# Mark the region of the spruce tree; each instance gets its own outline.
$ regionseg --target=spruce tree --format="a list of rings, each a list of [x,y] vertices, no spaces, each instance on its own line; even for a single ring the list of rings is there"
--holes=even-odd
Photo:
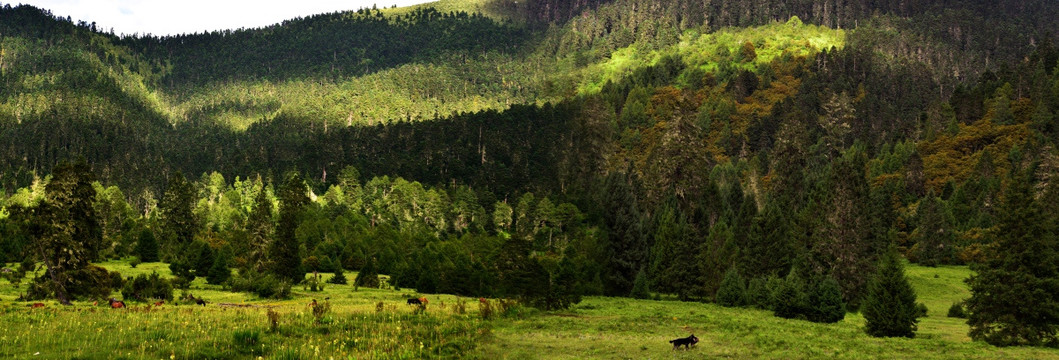
[[[637,199],[631,181],[626,173],[614,172],[606,178],[603,197],[604,209],[607,209],[604,218],[608,236],[606,247],[607,264],[606,264],[605,293],[612,296],[625,296],[630,293],[636,273],[646,262],[648,249]]]
[[[774,291],[772,298],[773,309],[775,316],[789,319],[800,318],[804,318],[809,306],[808,299],[805,289],[805,282],[797,272],[792,270]]]
[[[934,266],[941,264],[949,264],[953,262],[955,255],[953,246],[954,238],[951,223],[945,210],[945,204],[935,197],[931,191],[920,203],[917,212],[919,223],[914,236],[916,243],[914,256],[921,265]]]
[[[746,286],[744,281],[734,267],[726,273],[716,296],[716,303],[723,306],[730,307],[736,307],[746,305],[747,301],[746,290]]]
[[[222,252],[215,257],[210,268],[206,278],[207,278],[208,283],[217,285],[218,284],[222,284],[228,280],[231,275],[231,271],[228,265],[228,255]]]
[[[846,313],[846,308],[837,282],[832,277],[828,276],[821,281],[818,281],[813,291],[809,295],[809,304],[812,310],[808,315],[809,321],[825,323],[834,323],[842,320]]]
[[[1030,180],[1033,173],[1032,168],[1024,174],[1017,174],[1012,177],[1004,202],[998,212],[996,238],[985,263],[972,265],[975,274],[968,279],[972,296],[967,300],[968,320],[971,338],[1000,346],[1013,345],[1059,345],[1059,340],[1056,335],[1059,330],[1059,258],[1056,253],[1057,239],[1052,227],[1057,219],[1046,215],[1035,200]]]
[[[353,284],[358,287],[375,288],[379,288],[379,280],[374,257],[369,257],[365,265],[358,273]],[[422,291],[424,290],[420,289],[418,290]]]
[[[917,329],[917,313],[916,294],[905,276],[903,267],[898,258],[895,251],[891,251],[879,262],[877,272],[869,284],[867,295],[862,305],[861,310],[866,320],[866,331],[869,335],[877,337],[914,337]]]
[[[159,261],[158,250],[158,243],[152,231],[144,228],[141,232],[138,238],[135,250],[138,257],[142,262],[155,262]]]
[[[163,238],[164,261],[172,261],[173,257],[182,253],[187,245],[191,243],[198,228],[193,212],[194,202],[196,201],[195,190],[192,184],[187,181],[183,174],[179,172],[169,179],[168,185],[159,204],[159,208]]]
[[[271,242],[269,250],[269,259],[272,265],[272,273],[278,275],[280,279],[295,283],[299,283],[304,280],[305,274],[301,264],[300,244],[295,235],[295,231],[302,217],[305,207],[309,202],[306,185],[299,174],[290,175],[279,191],[280,205],[280,217],[276,232],[276,238]]]
[[[344,271],[340,265],[338,265],[335,270],[334,276],[330,278],[327,282],[333,284],[341,284],[343,285],[347,284],[347,279],[345,275],[344,276]]]
[[[633,284],[633,287],[631,291],[630,296],[637,299],[646,299],[650,298],[650,291],[647,276],[645,271],[642,268],[637,274]]]

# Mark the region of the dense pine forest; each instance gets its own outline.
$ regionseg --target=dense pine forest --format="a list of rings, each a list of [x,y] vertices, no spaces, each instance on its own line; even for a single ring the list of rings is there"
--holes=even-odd
[[[0,261],[7,263],[43,262],[47,269],[26,288],[25,299],[90,299],[112,276],[90,263],[114,259],[167,262],[177,288],[198,278],[263,297],[284,297],[311,272],[386,274],[388,286],[464,296],[513,298],[542,310],[566,309],[584,296],[657,297],[771,309],[780,317],[835,323],[849,310],[880,315],[880,291],[902,286],[900,258],[923,266],[970,265],[972,298],[966,302],[972,337],[997,345],[1058,345],[1059,323],[1059,140],[1059,3],[1052,1],[850,1],[447,0],[411,8],[358,10],[298,18],[268,27],[166,36],[115,34],[103,24],[77,22],[28,5],[0,7]],[[883,336],[910,336],[870,326]]]

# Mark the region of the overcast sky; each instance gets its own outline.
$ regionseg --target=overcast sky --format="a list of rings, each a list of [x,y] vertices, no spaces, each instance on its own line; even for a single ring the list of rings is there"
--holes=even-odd
[[[49,10],[56,16],[70,16],[73,21],[83,20],[89,23],[96,22],[98,28],[107,31],[112,28],[116,34],[141,34],[168,35],[199,32],[206,30],[234,29],[266,26],[296,17],[343,10],[354,10],[360,8],[402,6],[431,2],[431,0],[290,0],[286,1],[264,0],[117,0],[0,0],[0,2],[16,4],[23,3]]]

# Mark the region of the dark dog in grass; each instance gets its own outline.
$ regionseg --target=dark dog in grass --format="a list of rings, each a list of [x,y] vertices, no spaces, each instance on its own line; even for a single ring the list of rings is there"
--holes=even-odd
[[[699,340],[696,336],[692,335],[685,338],[680,338],[668,341],[673,344],[675,350],[681,346],[685,346],[686,351],[690,346],[694,346]]]

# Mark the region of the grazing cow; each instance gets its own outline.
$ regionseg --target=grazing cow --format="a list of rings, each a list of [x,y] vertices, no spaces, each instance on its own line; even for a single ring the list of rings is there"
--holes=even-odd
[[[28,305],[32,308],[41,308],[45,307],[45,304],[37,302],[38,303],[34,303],[30,305]]]
[[[122,301],[115,300],[114,298],[110,298],[109,300],[111,308],[115,309],[122,308],[126,308],[126,304]]]
[[[163,300],[161,301],[157,301],[159,302],[154,303],[154,306],[160,306],[164,305],[165,301]]]
[[[480,297],[479,300],[480,303],[486,303],[489,301],[486,298],[482,297]]]

